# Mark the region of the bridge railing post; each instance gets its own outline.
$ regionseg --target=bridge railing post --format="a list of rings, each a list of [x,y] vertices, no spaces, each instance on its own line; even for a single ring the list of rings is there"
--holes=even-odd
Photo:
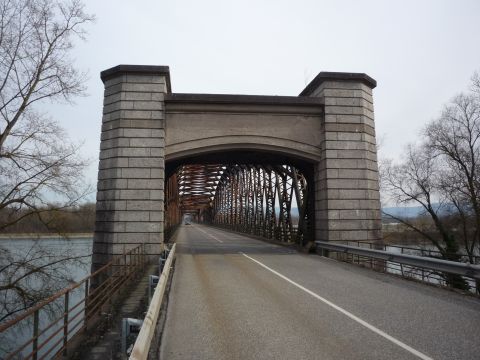
[[[37,360],[38,356],[38,347],[39,327],[39,309],[38,309],[34,312],[33,321],[33,335],[32,354],[32,358],[33,360]]]
[[[69,299],[70,291],[67,291],[64,296],[64,312],[63,337],[63,356],[67,356],[67,351],[68,335],[69,315]]]

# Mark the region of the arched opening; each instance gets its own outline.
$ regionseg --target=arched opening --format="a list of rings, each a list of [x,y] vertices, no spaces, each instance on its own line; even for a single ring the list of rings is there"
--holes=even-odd
[[[223,152],[212,150],[191,156],[171,156],[166,162],[165,203],[165,236],[167,240],[173,229],[186,217],[190,220],[285,243],[293,243],[304,246],[313,241],[314,227],[314,163],[311,159],[293,156],[284,152],[260,149],[231,149]]]

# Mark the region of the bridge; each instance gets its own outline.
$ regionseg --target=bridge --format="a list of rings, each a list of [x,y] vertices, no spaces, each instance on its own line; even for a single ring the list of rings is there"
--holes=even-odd
[[[1,332],[18,323],[32,319],[33,337],[9,357],[27,353],[31,357],[70,356],[88,334],[112,313],[113,299],[121,298],[149,274],[146,266],[162,260],[158,282],[144,319],[133,320],[132,327],[143,322],[131,354],[131,359],[293,359],[477,359],[480,353],[479,333],[480,303],[477,296],[445,290],[445,274],[464,277],[478,294],[480,266],[434,259],[414,249],[387,247],[382,240],[372,89],[377,85],[367,74],[322,72],[297,96],[195,94],[173,93],[168,66],[119,65],[101,73],[105,88],[92,267],[93,274],[0,328]],[[39,319],[43,306],[64,301],[62,316],[42,330]],[[92,351],[86,358],[106,358]],[[82,295],[71,295],[84,288]]]
[[[120,65],[102,72],[101,77],[105,85],[97,200],[97,221],[94,244],[94,270],[100,267],[112,257],[140,243],[144,244],[148,255],[157,256],[161,253],[166,236],[180,221],[182,214],[189,213],[203,221],[248,231],[285,242],[296,242],[303,246],[317,240],[330,241],[349,240],[377,242],[381,240],[381,223],[375,138],[372,90],[377,83],[366,74],[321,72],[298,96],[273,96],[172,93],[169,68],[165,66]]]
[[[156,258],[175,231],[178,252],[161,351],[162,358],[431,358],[470,358],[479,351],[479,345],[465,338],[460,346],[450,328],[462,329],[458,334],[478,330],[478,303],[414,284],[345,265],[306,253],[318,251],[314,242],[342,243],[354,241],[382,249],[381,223],[372,90],[377,83],[366,74],[321,72],[296,96],[268,96],[173,93],[168,67],[121,65],[102,72],[105,94],[97,204],[97,225],[94,244],[94,269],[139,242],[146,246],[147,255]],[[192,223],[178,228],[183,218]],[[278,245],[270,245],[257,239],[273,241]]]

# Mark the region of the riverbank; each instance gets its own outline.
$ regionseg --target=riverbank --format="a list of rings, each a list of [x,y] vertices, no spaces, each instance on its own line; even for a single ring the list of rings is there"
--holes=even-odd
[[[7,233],[0,234],[0,240],[6,239],[11,240],[17,239],[22,240],[26,239],[33,240],[39,239],[37,240],[48,239],[50,240],[55,239],[72,239],[85,238],[89,237],[93,238],[93,233],[69,233],[65,234],[51,233],[14,233],[8,234]]]

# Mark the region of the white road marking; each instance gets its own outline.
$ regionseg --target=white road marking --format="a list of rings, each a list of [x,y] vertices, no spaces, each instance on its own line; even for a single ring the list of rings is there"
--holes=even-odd
[[[223,243],[223,241],[208,233],[200,228],[196,226],[195,227],[196,229],[202,232],[208,236],[221,243]]]
[[[354,315],[346,310],[338,306],[326,299],[322,297],[310,290],[295,282],[287,277],[272,269],[266,265],[242,252],[239,252],[244,256],[281,278],[307,293],[317,299],[321,301],[355,321],[372,331],[388,340],[406,350],[421,359],[426,360],[433,360],[432,358],[426,355],[421,352],[416,350],[408,345],[384,332],[376,327]]]

